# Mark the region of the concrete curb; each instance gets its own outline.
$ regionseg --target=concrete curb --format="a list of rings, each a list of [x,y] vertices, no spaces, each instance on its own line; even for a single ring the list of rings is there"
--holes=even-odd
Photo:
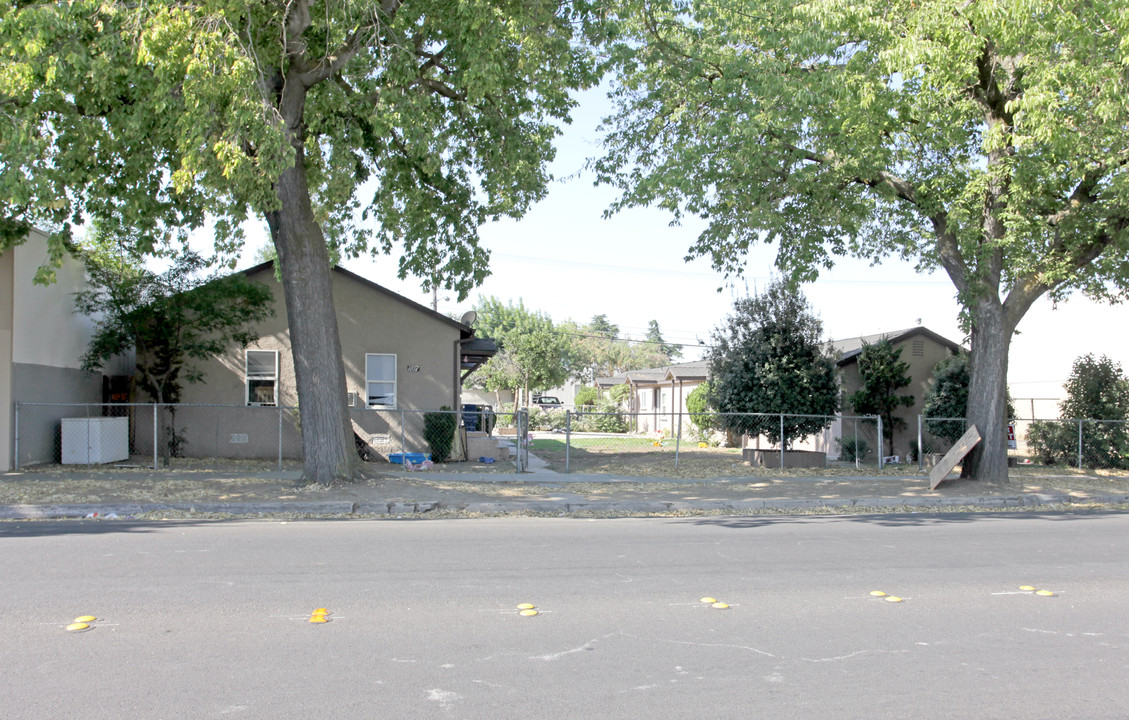
[[[304,515],[352,517],[422,517],[444,511],[493,516],[533,513],[563,516],[594,513],[624,516],[658,515],[676,513],[722,513],[740,514],[770,511],[787,512],[825,508],[830,509],[863,508],[880,512],[899,512],[914,508],[943,511],[954,507],[1009,508],[1085,504],[1114,505],[1129,504],[1129,494],[1077,497],[1062,493],[1030,493],[1011,496],[924,498],[863,497],[859,498],[686,501],[607,501],[573,502],[563,500],[518,502],[476,502],[451,505],[437,501],[415,502],[374,502],[356,503],[348,501],[239,503],[235,502],[16,505],[0,505],[0,520],[37,520],[75,518],[126,519],[144,514],[164,512],[259,517]]]

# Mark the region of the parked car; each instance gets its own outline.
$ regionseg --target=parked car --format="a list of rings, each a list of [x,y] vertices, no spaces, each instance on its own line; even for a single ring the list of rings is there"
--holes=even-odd
[[[537,406],[548,409],[555,408],[559,408],[564,406],[558,397],[551,396],[538,396],[540,397],[535,397],[533,403]]]

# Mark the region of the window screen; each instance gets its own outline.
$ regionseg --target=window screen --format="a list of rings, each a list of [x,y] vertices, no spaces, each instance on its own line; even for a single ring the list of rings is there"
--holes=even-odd
[[[366,354],[366,387],[367,407],[372,408],[380,408],[391,409],[396,407],[396,354]]]
[[[278,351],[270,350],[246,350],[246,404],[251,405],[277,405],[278,375]]]

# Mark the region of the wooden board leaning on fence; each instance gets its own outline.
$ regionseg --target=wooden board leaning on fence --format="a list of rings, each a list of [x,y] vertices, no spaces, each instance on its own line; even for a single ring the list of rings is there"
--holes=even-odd
[[[930,473],[930,489],[935,489],[980,441],[981,436],[975,425],[971,425],[967,430],[937,464]]]

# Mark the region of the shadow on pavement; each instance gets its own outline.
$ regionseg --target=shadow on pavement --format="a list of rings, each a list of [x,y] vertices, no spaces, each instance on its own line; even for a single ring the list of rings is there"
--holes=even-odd
[[[829,523],[862,523],[893,527],[921,526],[947,524],[967,524],[990,519],[1067,521],[1076,520],[1093,520],[1126,515],[1125,511],[1107,510],[1074,510],[1068,511],[968,512],[916,512],[881,514],[823,515],[775,515],[727,516],[684,518],[674,521],[680,523],[736,529],[747,529],[814,521]]]

